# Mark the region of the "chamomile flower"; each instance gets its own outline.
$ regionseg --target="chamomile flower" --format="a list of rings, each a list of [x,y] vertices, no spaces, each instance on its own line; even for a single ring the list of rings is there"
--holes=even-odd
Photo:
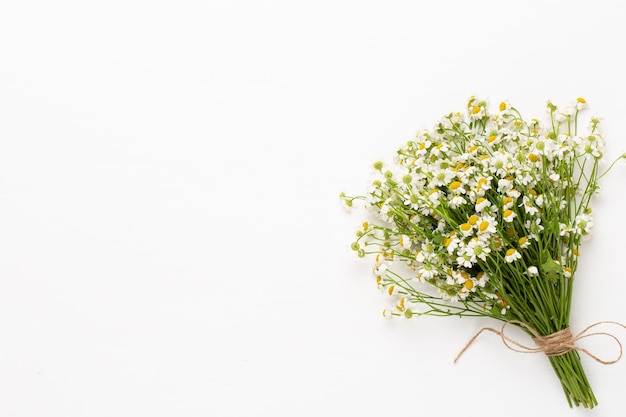
[[[462,224],[459,226],[461,234],[464,236],[469,237],[467,236],[472,236],[474,233],[474,226],[473,226],[468,222]]]
[[[502,215],[505,222],[510,223],[517,217],[517,214],[510,209],[508,209],[504,211]]]
[[[436,207],[439,203],[439,200],[441,196],[441,194],[439,190],[435,188],[436,189],[432,189],[428,194],[428,198],[432,204],[433,203]]]
[[[509,196],[507,196],[502,199],[502,205],[504,210],[511,209],[514,205],[515,201],[513,197]]]
[[[521,192],[515,188],[513,188],[508,191],[507,191],[506,195],[514,200],[516,200],[521,196]]]
[[[377,277],[381,277],[385,276],[387,271],[389,267],[386,263],[382,262],[375,265],[373,269],[373,274]]]
[[[499,144],[502,140],[503,136],[496,131],[490,133],[486,140],[486,145],[489,147],[494,147]]]
[[[451,208],[455,209],[467,203],[466,199],[461,195],[455,195],[449,202],[450,209]]]
[[[421,203],[420,199],[419,194],[413,193],[409,194],[405,194],[404,199],[404,204],[409,207],[415,210],[417,210],[421,207]]]
[[[392,296],[394,296],[398,294],[398,287],[394,284],[387,284],[389,285],[384,285],[382,289],[384,293],[391,297]]]
[[[513,189],[513,181],[511,177],[506,177],[499,180],[498,179],[498,184],[497,191],[502,194],[504,194],[508,192]]]
[[[467,253],[463,250],[462,253],[457,256],[456,261],[459,267],[460,266],[466,268],[472,268],[474,263],[472,260],[473,257]]]
[[[508,174],[510,169],[512,168],[510,155],[504,152],[497,152],[496,154],[486,160],[489,164],[488,169],[491,174],[501,177],[506,177]]]
[[[467,245],[464,253],[470,255],[473,262],[476,262],[476,257],[486,262],[487,256],[491,251],[491,250],[484,241],[480,240],[477,238],[472,238]]]
[[[512,263],[513,262],[521,258],[522,257],[520,253],[515,249],[511,248],[506,251],[505,258],[506,262]]]
[[[531,216],[534,216],[539,213],[539,210],[537,206],[535,206],[534,201],[527,196],[523,196],[522,201],[522,203],[518,205],[523,208],[526,213]]]
[[[412,245],[410,237],[404,234],[402,235],[400,235],[399,240],[398,242],[401,247],[405,249],[410,249]]]
[[[455,172],[448,168],[434,167],[436,168],[431,168],[430,174],[431,174],[430,180],[427,186],[431,189],[436,189],[437,187],[441,187],[452,182],[452,179],[456,176]]]
[[[489,278],[487,274],[483,271],[480,271],[476,276],[476,283],[480,288],[484,288],[489,280]]]
[[[530,240],[528,237],[524,236],[518,239],[518,246],[522,249],[528,248],[530,245]]]
[[[485,215],[480,218],[477,223],[477,233],[479,237],[487,238],[491,235],[497,233],[497,227],[496,229],[497,221],[493,216]]]
[[[497,114],[501,116],[506,114],[510,111],[512,107],[511,103],[507,100],[500,102],[498,109],[499,110]]]
[[[481,197],[476,200],[475,207],[476,212],[480,213],[482,212],[490,206],[491,206],[491,202],[487,199],[483,197]]]
[[[479,195],[484,195],[485,192],[491,189],[491,183],[492,177],[490,176],[486,176],[486,177],[481,175],[481,176],[472,180],[471,185],[474,189],[475,192]]]
[[[486,111],[486,102],[478,100],[474,98],[468,102],[468,112],[469,120],[473,121],[476,120],[481,119],[485,117]]]
[[[579,111],[585,109],[583,108],[587,107],[587,102],[584,98],[580,97],[579,98],[578,97],[573,105],[574,108]]]
[[[563,237],[567,237],[571,234],[577,231],[578,230],[570,225],[562,223],[559,223],[559,235]]]
[[[398,299],[398,300],[395,307],[398,312],[402,313],[406,310],[407,306],[407,299],[406,297],[402,297]]]
[[[530,219],[525,222],[525,229],[531,232],[531,234],[536,235],[541,233],[544,229],[543,225],[541,223],[541,218],[539,217],[531,221]]]
[[[436,276],[438,273],[437,269],[432,265],[428,263],[427,264],[423,264],[418,270],[418,275],[419,279],[430,279]]]
[[[456,195],[461,194],[465,194],[466,192],[465,187],[464,187],[462,182],[460,181],[453,181],[449,184],[449,188],[452,193]]]
[[[443,244],[447,251],[449,255],[452,255],[456,250],[461,242],[461,241],[458,237],[457,238],[456,233],[449,237],[444,239]]]
[[[589,234],[592,229],[594,224],[593,217],[589,214],[581,214],[576,217],[575,221],[575,225],[578,230],[580,234],[585,235]]]
[[[441,158],[444,154],[445,156],[449,151],[449,146],[446,142],[442,142],[431,148],[430,153],[431,157]],[[452,128],[452,126],[449,127]]]

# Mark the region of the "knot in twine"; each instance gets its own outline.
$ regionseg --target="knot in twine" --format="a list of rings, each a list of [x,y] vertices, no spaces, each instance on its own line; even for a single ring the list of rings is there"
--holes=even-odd
[[[574,350],[584,353],[599,363],[607,365],[616,363],[621,359],[623,352],[623,348],[621,343],[617,337],[609,333],[603,332],[598,332],[588,333],[594,327],[603,324],[613,324],[626,329],[626,325],[612,321],[603,321],[592,324],[576,335],[573,335],[569,327],[551,334],[542,337],[535,329],[524,323],[516,320],[512,320],[504,323],[500,330],[489,327],[485,327],[481,329],[470,339],[466,345],[459,353],[454,361],[455,364],[462,355],[474,342],[483,332],[488,331],[496,334],[500,336],[505,346],[511,350],[522,353],[540,353],[542,352],[548,356],[560,356]],[[616,342],[619,348],[619,353],[616,359],[610,360],[604,360],[591,353],[586,349],[577,345],[576,342],[583,338],[600,335],[609,337]],[[505,327],[510,324],[516,324],[526,329],[531,335],[536,347],[527,346],[511,338],[505,334]]]

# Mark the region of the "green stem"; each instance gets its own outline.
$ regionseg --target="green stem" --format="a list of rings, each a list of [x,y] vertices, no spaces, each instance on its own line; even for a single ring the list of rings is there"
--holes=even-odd
[[[585,408],[592,408],[599,404],[594,394],[581,363],[580,356],[576,349],[559,356],[553,356],[549,358],[551,364],[561,384],[570,407],[577,406],[582,406]]]

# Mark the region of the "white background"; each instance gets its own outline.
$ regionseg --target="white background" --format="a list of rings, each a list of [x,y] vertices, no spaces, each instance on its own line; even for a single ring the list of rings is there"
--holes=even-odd
[[[387,300],[376,290],[369,261],[357,259],[348,247],[362,219],[341,209],[338,193],[363,193],[373,160],[388,157],[421,126],[429,126],[445,113],[462,109],[472,93],[496,103],[507,98],[528,117],[543,117],[547,99],[563,105],[582,95],[604,120],[608,162],[625,150],[626,86],[622,39],[626,39],[625,7],[610,1],[450,1],[426,2],[314,1],[23,1],[2,1],[0,8],[0,416],[197,416],[452,415],[510,416],[565,415],[622,416],[626,360],[608,367],[582,359],[601,405],[594,410],[569,410],[546,357],[509,352],[494,335],[484,335],[455,366],[453,356],[481,326],[496,324],[482,319],[428,318],[388,321],[379,315]],[[598,320],[626,321],[624,295],[624,164],[620,164],[603,180],[603,193],[595,203],[596,222],[593,237],[583,244],[571,324],[575,332]],[[608,340],[587,340],[585,344],[607,358],[618,350]],[[611,331],[626,342],[625,330],[609,327]]]

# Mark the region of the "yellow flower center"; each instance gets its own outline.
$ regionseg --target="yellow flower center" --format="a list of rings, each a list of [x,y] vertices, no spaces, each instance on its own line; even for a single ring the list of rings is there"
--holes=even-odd
[[[472,225],[472,226],[475,225],[479,218],[475,215],[473,215],[468,219],[468,223]]]
[[[458,189],[461,185],[462,184],[458,181],[455,181],[450,184],[450,189],[454,190]]]
[[[586,101],[584,98],[580,97],[578,98],[577,99],[578,102],[583,104],[587,102]]]
[[[506,104],[505,102],[501,102],[499,106],[500,111],[504,111],[506,108]]]
[[[481,197],[477,199],[476,203],[477,205],[482,204],[485,200],[486,202],[486,199],[482,197]]]
[[[511,248],[507,250],[506,255],[507,256],[511,256],[515,254],[516,250],[512,248]]]
[[[472,114],[477,114],[481,111],[481,107],[479,106],[474,106],[472,110]]]
[[[518,244],[521,246],[522,246],[527,243],[528,239],[526,237],[522,237],[518,240]]]
[[[540,157],[536,155],[531,153],[528,157],[531,162],[534,163],[540,160]]]
[[[491,143],[496,140],[497,136],[493,135],[492,135],[488,137],[488,142]]]
[[[513,213],[512,210],[508,209],[504,211],[503,216],[506,218],[510,217]]]
[[[464,231],[466,232],[472,229],[472,225],[469,224],[469,223],[465,223],[460,226],[462,231]]]
[[[471,290],[472,289],[474,285],[472,281],[470,280],[466,280],[468,281],[465,281],[464,285],[467,290]]]
[[[487,221],[482,221],[479,226],[479,230],[482,232],[486,231],[487,230],[489,226],[489,222]]]

